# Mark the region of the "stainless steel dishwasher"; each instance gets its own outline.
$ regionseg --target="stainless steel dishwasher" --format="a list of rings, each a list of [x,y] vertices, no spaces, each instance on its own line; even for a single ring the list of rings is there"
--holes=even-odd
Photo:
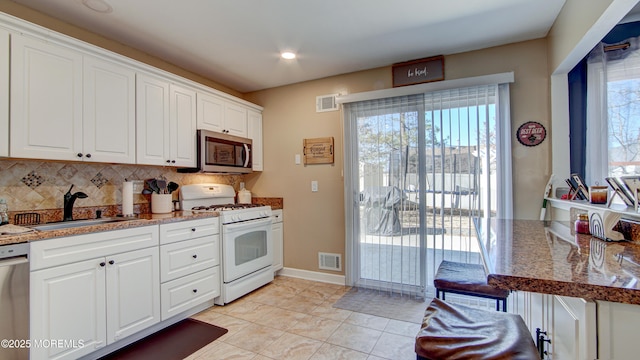
[[[6,360],[29,359],[29,350],[26,343],[29,338],[29,280],[28,243],[0,245],[0,339],[2,343],[0,347],[0,359]]]

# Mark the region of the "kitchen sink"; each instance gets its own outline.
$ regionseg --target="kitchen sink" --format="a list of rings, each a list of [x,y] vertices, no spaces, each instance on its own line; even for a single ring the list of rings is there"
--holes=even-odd
[[[64,221],[47,223],[39,225],[29,226],[32,228],[40,231],[57,230],[69,228],[98,225],[110,223],[126,221],[137,220],[137,218],[111,217],[106,217],[104,218]]]

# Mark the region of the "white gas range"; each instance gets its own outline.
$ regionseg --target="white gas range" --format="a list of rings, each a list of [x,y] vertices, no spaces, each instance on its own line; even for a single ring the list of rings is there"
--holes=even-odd
[[[272,269],[273,257],[273,248],[271,236],[271,207],[252,204],[235,204],[235,191],[232,186],[223,184],[197,184],[182,186],[179,193],[180,205],[182,210],[219,212],[221,243],[222,280],[221,295],[215,302],[219,305],[224,305],[272,281],[274,277]]]

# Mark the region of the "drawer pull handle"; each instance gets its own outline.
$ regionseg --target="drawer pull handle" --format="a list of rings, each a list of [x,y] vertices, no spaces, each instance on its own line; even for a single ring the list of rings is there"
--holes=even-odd
[[[116,262],[114,260],[110,260],[109,263],[111,265],[112,265]]]
[[[192,293],[197,293],[198,290],[196,289],[191,290],[194,292]]]
[[[197,258],[197,254],[192,255],[193,258],[196,259]]]
[[[102,267],[106,266],[106,263],[105,262],[101,262],[99,265]]]

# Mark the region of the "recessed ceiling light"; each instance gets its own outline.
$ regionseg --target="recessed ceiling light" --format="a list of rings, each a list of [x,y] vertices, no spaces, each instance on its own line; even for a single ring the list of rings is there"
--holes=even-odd
[[[282,58],[285,59],[289,60],[294,59],[296,58],[296,54],[292,52],[282,52],[281,55]]]
[[[110,13],[114,10],[113,9],[105,0],[82,0],[82,3],[88,8],[94,11],[101,13]]]

